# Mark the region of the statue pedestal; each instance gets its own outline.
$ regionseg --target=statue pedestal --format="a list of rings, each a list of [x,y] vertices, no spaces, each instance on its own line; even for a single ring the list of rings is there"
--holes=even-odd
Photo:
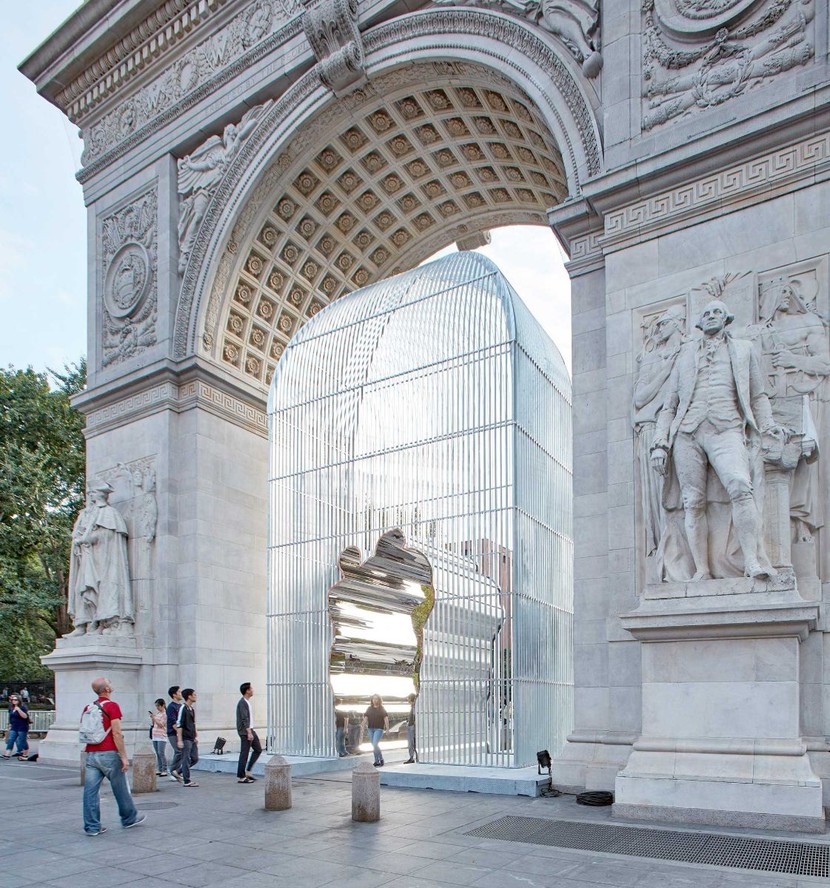
[[[46,763],[77,766],[79,755],[78,728],[83,707],[96,698],[90,686],[92,679],[102,675],[108,678],[113,686],[113,699],[120,705],[123,714],[122,723],[128,754],[132,753],[138,741],[147,742],[148,732],[144,725],[148,718],[139,713],[139,673],[143,660],[134,637],[81,636],[58,639],[55,650],[40,660],[55,673],[57,711],[56,720],[39,746],[39,760]]]
[[[642,643],[642,732],[615,783],[615,816],[626,818],[824,832],[821,782],[811,768],[799,726],[799,647],[818,618],[818,605],[800,598],[791,571],[767,582],[745,578],[649,586],[639,609],[620,618],[624,627]]]

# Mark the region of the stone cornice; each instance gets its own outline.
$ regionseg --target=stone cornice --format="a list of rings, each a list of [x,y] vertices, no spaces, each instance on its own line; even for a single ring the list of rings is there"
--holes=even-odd
[[[263,437],[267,436],[265,398],[262,392],[199,358],[192,358],[182,362],[162,361],[113,383],[96,387],[75,397],[72,404],[87,416],[85,435],[90,438],[154,414],[167,410],[179,413],[196,408],[205,410]]]
[[[72,120],[77,120],[109,94],[143,70],[155,59],[188,35],[229,0],[155,0],[155,9],[145,0],[89,0],[21,64],[20,71],[38,85],[39,92],[56,105]]]
[[[728,132],[708,135],[694,145],[687,145],[617,168],[586,183],[583,194],[593,213],[602,221],[601,231],[577,232],[569,204],[554,208],[548,218],[573,260],[582,261],[636,244],[810,185],[830,177],[830,90],[800,97],[754,122],[751,132],[745,125]]]
[[[708,175],[693,179],[675,187],[626,204],[604,215],[604,231],[601,243],[605,252],[655,237],[659,234],[695,223],[769,199],[773,192],[786,192],[830,178],[830,130],[798,141],[740,163],[730,165]]]
[[[126,155],[138,145],[208,97],[220,88],[302,32],[302,18],[298,15],[288,21],[269,36],[222,68],[213,76],[201,82],[191,91],[142,124],[137,126],[121,140],[99,154],[93,154],[94,159],[84,165],[77,177],[80,183],[84,184],[117,160]],[[298,73],[303,71],[312,61],[310,51],[307,65],[298,68]],[[109,139],[104,139],[104,143],[109,143]]]
[[[107,97],[134,78],[156,59],[160,57],[200,27],[226,4],[229,0],[169,0],[140,26],[124,37],[55,96],[55,102],[73,122],[80,122]]]

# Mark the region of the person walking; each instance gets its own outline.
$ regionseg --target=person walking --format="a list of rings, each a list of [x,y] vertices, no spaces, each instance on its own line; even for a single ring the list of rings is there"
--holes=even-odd
[[[181,753],[181,772],[171,772],[177,780],[182,779],[184,787],[196,787],[200,785],[191,779],[190,768],[198,762],[198,734],[196,728],[196,715],[193,706],[197,699],[196,691],[191,688],[187,688],[182,691],[183,704],[180,709],[176,726],[177,746]]]
[[[9,698],[9,722],[6,740],[6,747],[2,757],[8,759],[12,757],[12,748],[17,745],[17,756],[20,761],[27,761],[29,754],[28,735],[30,724],[28,707],[17,694],[11,694]]]
[[[168,741],[173,749],[174,755],[170,766],[169,779],[174,782],[179,779],[181,766],[181,750],[178,745],[178,737],[176,731],[176,725],[183,702],[180,686],[171,686],[168,691],[171,701],[167,706],[166,714],[167,718],[166,732]]]
[[[238,783],[247,784],[256,782],[251,772],[262,751],[260,741],[257,734],[253,729],[253,718],[250,700],[254,692],[250,682],[246,682],[240,685],[241,697],[237,704],[236,713],[236,725],[241,744],[237,770]]]
[[[132,799],[126,777],[129,766],[121,725],[122,713],[120,707],[111,697],[113,688],[108,679],[99,676],[91,684],[92,689],[97,695],[97,700],[84,708],[84,715],[92,707],[98,707],[105,734],[99,743],[86,742],[85,777],[83,800],[83,812],[84,830],[87,836],[98,836],[108,829],[100,824],[100,787],[105,778],[109,780],[117,805],[122,825],[125,829],[140,825],[146,820],[146,815],[138,812]]]
[[[407,733],[409,758],[402,763],[406,764],[416,763],[418,760],[418,755],[416,747],[415,712],[415,706],[417,698],[417,694],[410,694],[407,699],[410,705],[410,710],[407,722]]]
[[[339,708],[342,704],[342,699],[338,697],[334,700],[335,706],[336,747],[339,757],[346,757],[348,754],[346,750],[346,732],[348,724],[348,713]]]
[[[389,721],[387,712],[383,706],[381,697],[376,694],[371,697],[370,704],[364,714],[363,727],[368,729],[368,735],[373,748],[374,756],[374,767],[380,767],[385,764],[379,745],[384,732],[389,730]]]
[[[149,710],[151,725],[150,736],[157,759],[157,776],[167,776],[166,750],[167,744],[167,723],[165,701],[159,697],[155,702],[156,711]]]

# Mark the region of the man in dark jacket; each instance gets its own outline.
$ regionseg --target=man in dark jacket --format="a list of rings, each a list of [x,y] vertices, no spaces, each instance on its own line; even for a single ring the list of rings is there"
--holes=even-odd
[[[241,744],[237,771],[238,783],[245,784],[252,784],[256,780],[252,775],[252,770],[262,751],[260,741],[256,733],[253,729],[253,720],[250,699],[253,695],[253,690],[250,682],[246,682],[240,685],[241,698],[238,702],[236,710],[236,725]]]
[[[191,688],[187,688],[182,691],[183,705],[180,710],[176,726],[177,746],[182,752],[181,769],[181,776],[184,787],[197,787],[198,783],[192,780],[190,774],[190,768],[198,762],[198,733],[196,727],[196,717],[194,707],[197,697],[196,691]]]

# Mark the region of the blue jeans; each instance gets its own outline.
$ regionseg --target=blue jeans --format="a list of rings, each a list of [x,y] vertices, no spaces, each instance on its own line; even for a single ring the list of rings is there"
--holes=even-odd
[[[117,804],[122,826],[127,827],[136,821],[138,813],[131,796],[126,775],[121,769],[120,755],[115,750],[103,752],[87,752],[86,757],[85,782],[83,797],[83,808],[84,830],[88,833],[97,833],[101,831],[100,812],[100,789],[104,778],[108,779]]]
[[[368,731],[368,735],[374,751],[374,759],[375,763],[382,763],[383,759],[379,744],[384,732],[382,728],[374,729],[369,728]]]
[[[9,729],[6,740],[6,751],[10,753],[16,742],[17,748],[17,752],[21,753],[29,750],[28,741],[28,730],[17,730]]]
[[[177,741],[177,737],[174,733],[173,735],[168,735],[168,741],[173,749],[174,755],[172,762],[169,767],[170,773],[179,772],[181,767],[182,751],[178,748]]]
[[[416,738],[415,725],[407,725],[407,732],[408,748],[409,760],[418,761],[418,755],[416,747]]]
[[[157,760],[157,772],[167,772],[166,748],[167,744],[166,740],[156,739],[152,740],[153,745]]]
[[[344,727],[336,727],[336,750],[339,756],[343,756],[347,755],[345,740],[345,731]]]
[[[190,767],[198,762],[198,746],[196,742],[191,740],[183,739],[183,746],[181,750],[181,768],[180,772],[185,783],[189,783],[191,779],[190,771]]]

